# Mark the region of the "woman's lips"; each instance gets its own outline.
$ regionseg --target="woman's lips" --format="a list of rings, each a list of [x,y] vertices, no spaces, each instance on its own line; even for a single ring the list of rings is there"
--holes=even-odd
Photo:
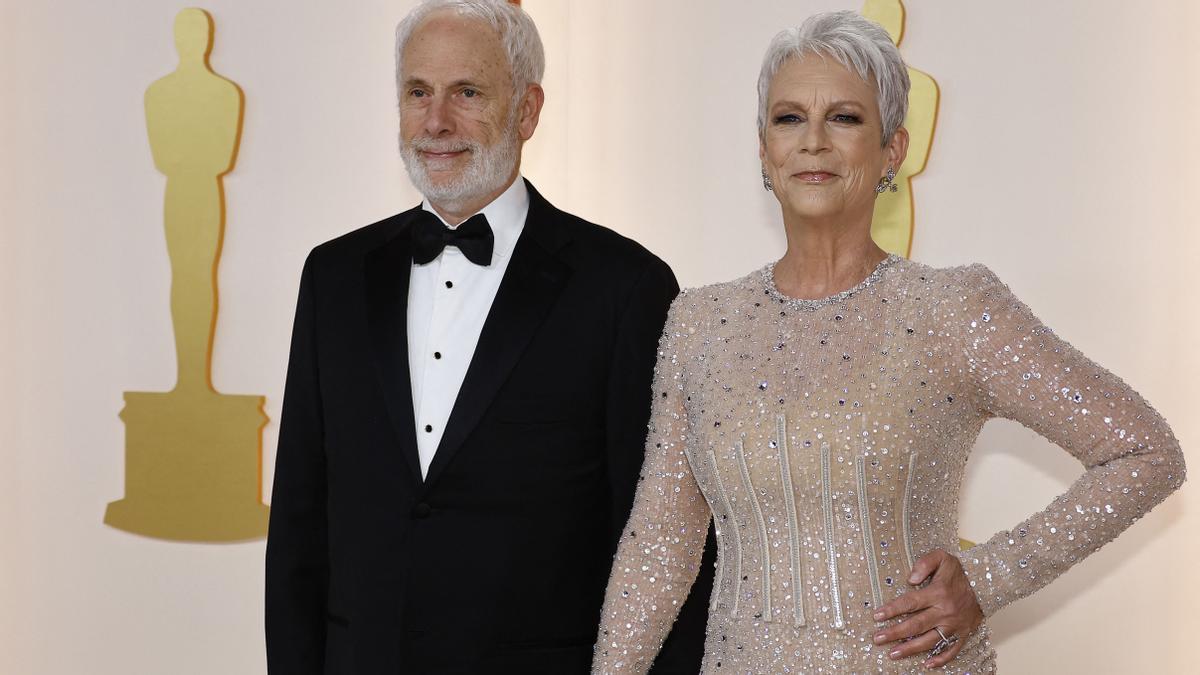
[[[836,174],[822,171],[804,171],[793,175],[798,179],[804,182],[816,184],[827,182],[837,177]]]

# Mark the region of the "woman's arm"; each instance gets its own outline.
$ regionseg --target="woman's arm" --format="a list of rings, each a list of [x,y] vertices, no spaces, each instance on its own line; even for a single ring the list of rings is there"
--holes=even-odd
[[[1185,477],[1184,459],[1177,440],[1163,418],[1123,381],[1090,360],[1047,328],[986,267],[968,267],[969,293],[964,321],[966,363],[971,378],[976,385],[976,403],[988,414],[1018,421],[1070,452],[1087,469],[1068,489],[1040,512],[958,555],[986,616],[1009,604],[1034,592],[1118,535],[1181,485]]]
[[[630,517],[620,539],[604,603],[593,667],[594,674],[647,673],[686,597],[698,571],[711,513],[694,479],[685,452],[688,434],[683,375],[677,341],[687,328],[677,323],[677,305],[687,297],[682,294],[672,307],[660,345],[654,379],[652,408],[644,461]]]

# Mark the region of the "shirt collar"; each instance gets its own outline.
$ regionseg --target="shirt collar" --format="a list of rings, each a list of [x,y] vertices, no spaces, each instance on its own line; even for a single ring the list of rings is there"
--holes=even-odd
[[[523,177],[519,174],[508,189],[478,212],[484,214],[493,232],[494,239],[493,254],[493,262],[509,258],[523,229],[529,209],[530,197]],[[446,223],[426,199],[422,201],[421,208],[436,215],[445,225]]]

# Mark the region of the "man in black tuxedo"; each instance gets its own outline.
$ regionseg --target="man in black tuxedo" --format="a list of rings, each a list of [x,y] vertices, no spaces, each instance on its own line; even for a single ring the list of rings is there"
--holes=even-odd
[[[409,174],[426,199],[421,206],[321,245],[310,254],[302,274],[281,423],[266,562],[266,633],[269,670],[277,674],[515,673],[559,675],[588,672],[613,551],[629,512],[642,459],[656,344],[677,285],[667,265],[633,241],[556,209],[519,175],[521,145],[534,134],[543,100],[541,43],[531,19],[514,5],[490,0],[432,0],[415,9],[397,29],[402,154]],[[695,673],[699,670],[712,561],[708,561],[655,668],[657,673]]]

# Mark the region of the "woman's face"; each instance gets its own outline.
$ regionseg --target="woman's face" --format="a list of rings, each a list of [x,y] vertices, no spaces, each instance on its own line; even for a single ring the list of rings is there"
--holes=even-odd
[[[875,187],[890,167],[898,169],[907,149],[907,133],[901,128],[886,146],[881,146],[882,125],[874,87],[830,57],[807,53],[803,59],[788,59],[771,82],[768,95],[766,127],[760,145],[760,157],[785,213],[800,218],[845,218],[848,222],[864,218],[869,223],[876,195]]]

